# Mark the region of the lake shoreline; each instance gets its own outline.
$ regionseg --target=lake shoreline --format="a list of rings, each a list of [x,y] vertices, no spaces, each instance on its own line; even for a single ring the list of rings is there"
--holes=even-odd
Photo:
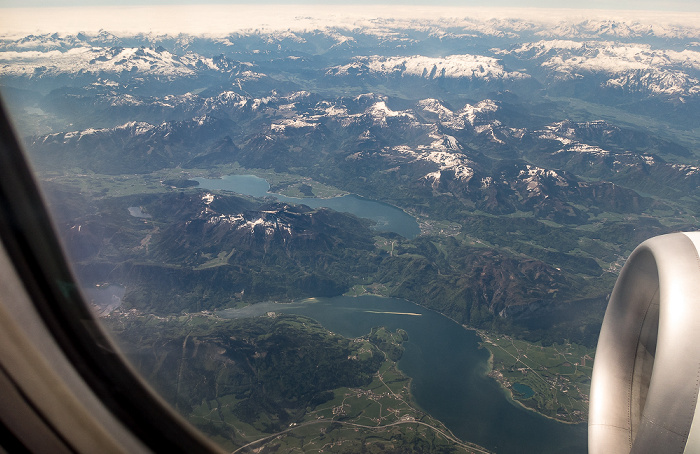
[[[403,355],[397,363],[397,371],[409,379],[411,406],[442,423],[458,439],[465,440],[505,454],[514,454],[526,449],[530,452],[555,453],[558,446],[569,445],[572,454],[585,452],[587,436],[584,425],[564,424],[518,403],[491,377],[487,376],[491,351],[482,349],[480,336],[443,314],[407,300],[369,293],[372,289],[362,286],[345,295],[333,298],[303,298],[283,303],[270,301],[244,309],[227,310],[219,315],[231,317],[264,315],[268,311],[303,315],[314,319],[328,330],[349,338],[361,336],[370,331],[372,327],[383,326],[390,330],[405,329],[409,336]],[[420,317],[405,314],[420,313]]]
[[[540,412],[534,408],[530,407],[526,405],[515,397],[512,388],[503,384],[502,381],[492,377],[499,385],[506,395],[509,401],[527,410],[546,418],[564,424],[573,425],[584,424],[581,422],[565,421]],[[488,367],[487,375],[498,371],[494,371],[493,367],[494,363],[494,355],[481,333],[482,330],[462,325],[464,329],[473,331],[481,338],[480,346],[489,352]]]
[[[252,197],[274,199],[279,203],[306,205],[313,209],[326,208],[339,212],[347,213],[360,218],[367,219],[375,223],[371,228],[379,232],[392,232],[408,239],[413,239],[422,233],[417,219],[398,207],[385,202],[368,198],[357,194],[351,193],[329,197],[292,197],[270,191],[271,187],[267,179],[259,177],[253,174],[231,174],[216,178],[209,178],[201,177],[193,178],[198,184],[200,189],[211,191],[226,191]]]
[[[486,349],[489,353],[489,357],[486,362],[485,375],[490,376],[489,374],[494,371],[494,356],[481,334],[481,330],[458,322],[451,317],[435,310],[415,302],[401,298],[398,298],[425,309],[441,315],[468,331],[473,331],[481,339],[480,348]],[[515,397],[512,389],[494,378],[490,377],[499,384],[500,389],[504,392],[508,401],[517,406],[553,421],[573,426],[584,423],[563,420],[543,413],[533,408],[526,405]],[[358,294],[348,293],[341,295],[355,298],[365,296],[371,296],[381,298],[396,298],[375,293],[368,292],[363,284],[364,293]],[[420,406],[416,404],[419,409]]]

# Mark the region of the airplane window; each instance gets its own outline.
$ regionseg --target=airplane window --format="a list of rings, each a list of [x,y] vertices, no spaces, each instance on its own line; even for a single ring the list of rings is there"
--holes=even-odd
[[[0,31],[0,94],[41,191],[84,301],[131,365],[186,420],[229,452],[586,452],[590,380],[600,326],[611,290],[623,264],[637,244],[659,234],[696,229],[699,196],[700,16],[696,5],[680,3],[677,11],[515,8],[402,5],[208,5],[3,7]]]

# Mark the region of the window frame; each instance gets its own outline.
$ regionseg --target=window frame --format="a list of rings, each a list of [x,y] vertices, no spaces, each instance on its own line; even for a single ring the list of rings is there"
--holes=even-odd
[[[43,197],[12,126],[7,109],[0,97],[0,243],[23,288],[17,290],[27,295],[28,299],[41,320],[39,329],[52,340],[67,359],[70,366],[109,413],[149,450],[176,453],[215,453],[223,451],[190,424],[155,393],[128,363],[90,309],[84,299],[54,228],[52,220]],[[85,452],[55,431],[56,425],[32,398],[20,392],[29,408],[57,435],[69,452]],[[6,421],[19,418],[14,409],[6,407],[0,411],[0,433],[10,434],[14,425]],[[0,348],[0,371],[11,377],[13,367],[10,356]],[[21,436],[15,433],[15,437],[0,446],[18,448],[17,443],[22,443]],[[15,326],[30,337],[37,326],[29,327]],[[12,306],[1,300],[12,295],[0,295],[0,302],[7,308]],[[20,383],[15,383],[9,387],[19,389]],[[74,427],[75,431],[85,430],[85,427]],[[35,391],[54,392],[50,389]],[[80,396],[72,396],[80,402]]]

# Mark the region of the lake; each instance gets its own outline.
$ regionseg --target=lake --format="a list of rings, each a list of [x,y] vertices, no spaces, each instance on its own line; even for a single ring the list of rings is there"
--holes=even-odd
[[[269,192],[270,185],[265,179],[252,175],[229,175],[218,179],[194,178],[202,188],[210,190],[224,190],[257,197],[273,197],[281,202],[306,205],[312,208],[328,208],[341,212],[346,212],[356,216],[372,220],[376,223],[373,227],[377,230],[393,232],[410,239],[420,234],[420,229],[416,219],[397,207],[384,203],[368,199],[352,194],[338,197],[326,198],[307,197],[301,198],[291,197]]]
[[[394,330],[402,327],[409,334],[409,340],[404,344],[405,352],[398,364],[400,369],[413,380],[411,390],[416,402],[422,409],[443,422],[456,435],[466,441],[477,443],[498,453],[587,453],[587,428],[585,424],[572,425],[557,422],[525,409],[511,401],[505,391],[492,379],[486,376],[489,351],[479,347],[479,338],[474,332],[435,312],[404,300],[374,296],[342,297],[316,298],[287,304],[263,303],[240,309],[228,309],[216,312],[223,317],[247,317],[261,315],[269,311],[293,313],[313,318],[332,331],[348,337],[357,337],[368,333],[372,327],[382,325]]]

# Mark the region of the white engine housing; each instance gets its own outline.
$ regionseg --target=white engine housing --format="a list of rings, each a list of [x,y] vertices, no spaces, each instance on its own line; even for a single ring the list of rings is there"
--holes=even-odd
[[[597,347],[591,387],[589,423],[589,454],[644,453],[700,453],[700,412],[697,407],[700,382],[700,232],[663,235],[646,241],[636,248],[621,271],[608,304]]]

